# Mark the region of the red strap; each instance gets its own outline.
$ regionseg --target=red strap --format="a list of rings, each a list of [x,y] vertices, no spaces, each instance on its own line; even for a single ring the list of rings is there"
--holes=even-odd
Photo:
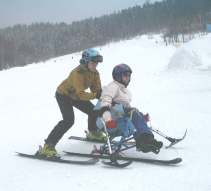
[[[117,126],[117,124],[115,120],[110,120],[106,122],[106,127],[109,128],[116,128]]]

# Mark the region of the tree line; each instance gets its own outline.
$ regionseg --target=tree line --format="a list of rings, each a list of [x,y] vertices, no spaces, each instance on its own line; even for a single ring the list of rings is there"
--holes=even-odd
[[[109,15],[105,15],[100,17],[87,19],[69,24],[63,23],[52,24],[50,23],[36,23],[29,25],[16,25],[12,27],[8,27],[0,30],[0,70],[18,66],[23,66],[35,62],[43,61],[50,58],[72,53],[91,47],[96,46],[103,45],[107,43],[124,39],[128,39],[138,35],[149,33],[163,33],[166,41],[170,39],[176,39],[179,34],[185,34],[204,31],[206,23],[211,23],[211,0],[165,0],[161,2],[156,2],[152,4],[146,3],[142,6],[137,6],[122,10]]]

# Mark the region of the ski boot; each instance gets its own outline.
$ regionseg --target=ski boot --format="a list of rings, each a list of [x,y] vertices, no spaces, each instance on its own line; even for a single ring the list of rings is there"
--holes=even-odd
[[[107,139],[106,135],[101,131],[88,131],[90,132],[86,132],[86,136],[87,140],[91,141],[95,141],[105,143]]]
[[[144,133],[144,134],[139,135],[135,138],[136,142],[136,147],[137,151],[141,151],[145,153],[152,152],[156,154],[158,154],[163,144],[162,142],[159,142],[155,140],[153,134],[148,134]]]
[[[162,141],[158,141],[155,139],[153,139],[152,142],[153,145],[159,149],[161,149],[163,145],[163,142]]]
[[[55,148],[55,147],[49,145],[45,143],[43,147],[41,146],[39,146],[39,149],[36,154],[37,155],[44,157],[51,158],[59,158],[59,156]]]

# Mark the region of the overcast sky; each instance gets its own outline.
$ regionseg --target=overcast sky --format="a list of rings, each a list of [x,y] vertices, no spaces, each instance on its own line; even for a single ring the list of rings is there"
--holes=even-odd
[[[0,0],[0,29],[5,27],[10,26],[17,24],[30,24],[34,22],[49,22],[53,23],[58,22],[62,22],[71,23],[72,21],[76,21],[81,20],[85,18],[100,16],[105,14],[109,14],[119,10],[137,5],[141,5],[148,0]],[[150,2],[154,2],[156,0],[150,0]]]

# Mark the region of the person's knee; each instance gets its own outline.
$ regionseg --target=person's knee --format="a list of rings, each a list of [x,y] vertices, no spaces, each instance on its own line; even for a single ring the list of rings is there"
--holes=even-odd
[[[65,121],[64,120],[65,125],[69,127],[73,126],[74,122],[74,119],[70,119]]]
[[[74,122],[74,119],[69,119],[67,120],[63,120],[58,123],[60,123],[60,127],[63,127],[64,129],[68,129],[73,126]]]

